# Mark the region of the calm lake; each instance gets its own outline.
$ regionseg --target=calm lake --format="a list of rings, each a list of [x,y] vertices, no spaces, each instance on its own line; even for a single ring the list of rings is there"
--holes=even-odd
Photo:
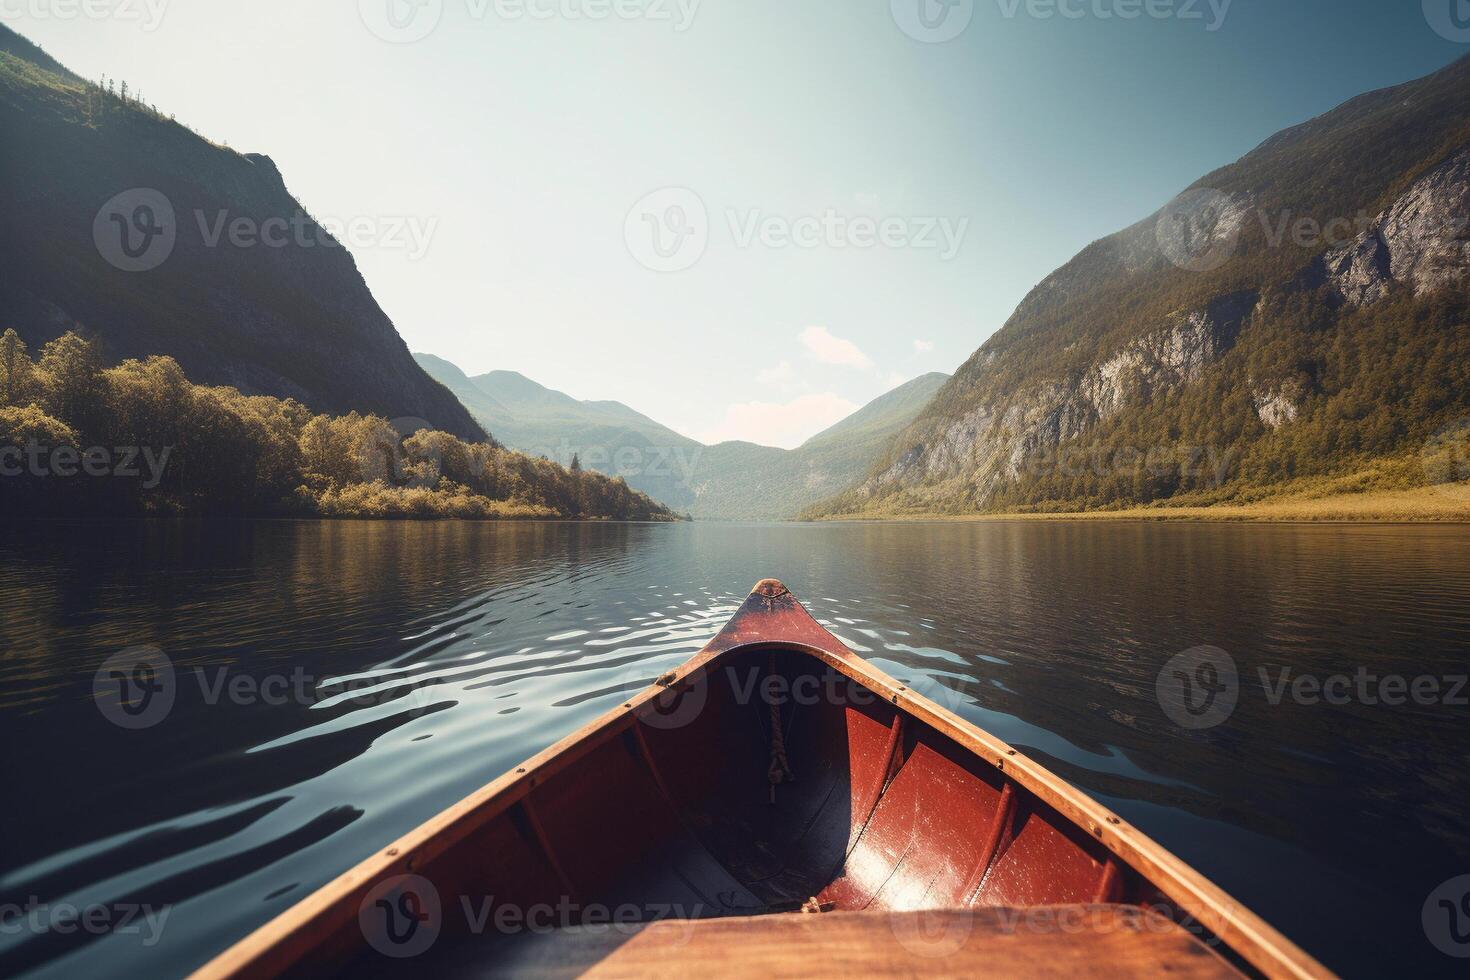
[[[1018,523],[818,526],[140,522],[131,524],[8,526],[0,539],[0,724],[5,743],[0,839],[0,905],[148,906],[166,917],[111,930],[17,928],[13,910],[0,933],[0,973],[69,976],[181,975],[370,853],[687,659],[715,633],[759,578],[780,576],[817,617],[858,652],[1083,787],[1221,885],[1345,976],[1449,974],[1464,966],[1433,947],[1420,917],[1431,890],[1470,869],[1469,709],[1452,678],[1470,671],[1470,528]],[[1196,731],[1175,725],[1159,704],[1155,682],[1171,657],[1205,644],[1223,650],[1239,668],[1238,705],[1223,724]],[[94,696],[94,677],[107,658],[141,644],[156,647],[174,669],[173,704],[147,728],[121,728],[116,704]],[[1291,680],[1353,676],[1345,705],[1292,696]],[[1360,667],[1373,677],[1440,677],[1438,698],[1399,699],[1384,682],[1356,679]]]

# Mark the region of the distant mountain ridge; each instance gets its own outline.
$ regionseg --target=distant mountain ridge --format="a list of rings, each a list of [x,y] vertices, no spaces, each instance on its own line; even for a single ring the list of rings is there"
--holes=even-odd
[[[394,419],[416,419],[470,440],[484,439],[483,431],[456,399],[421,370],[369,290],[349,253],[303,211],[270,158],[216,146],[136,101],[122,99],[75,75],[25,39],[0,25],[0,210],[0,328],[12,325],[33,349],[73,328],[99,341],[108,361],[168,353],[199,383],[295,399],[318,412],[340,415],[355,410]],[[228,234],[211,242],[197,219],[222,228],[220,216],[264,231],[273,220],[298,229],[277,245],[232,243]],[[138,271],[124,270],[134,248],[143,249]],[[105,213],[122,195],[128,195],[117,214]]]
[[[1470,61],[1469,56],[1426,78],[1355,98],[1323,116],[1275,135],[1237,162],[1208,175],[1152,217],[1089,246],[1038,285],[885,451],[862,484],[808,511],[808,516],[891,516],[1007,510],[1087,510],[1167,501],[1198,504],[1259,499],[1288,487],[1302,493],[1423,486],[1434,439],[1470,416]]]
[[[496,440],[512,448],[567,464],[574,452],[586,467],[625,476],[629,485],[680,511],[702,519],[723,520],[785,519],[859,480],[895,434],[913,420],[949,376],[929,373],[898,387],[791,451],[736,441],[707,447],[615,401],[581,401],[508,370],[471,377],[446,359],[421,353],[413,355],[425,370],[455,394]]]

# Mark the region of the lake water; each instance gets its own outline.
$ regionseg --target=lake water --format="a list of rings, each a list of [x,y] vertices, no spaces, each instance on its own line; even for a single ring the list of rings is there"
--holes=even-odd
[[[1425,975],[1464,967],[1434,948],[1420,914],[1435,886],[1470,871],[1469,708],[1444,702],[1455,682],[1444,681],[1437,703],[1364,704],[1356,682],[1346,705],[1267,696],[1286,665],[1296,674],[1455,677],[1470,669],[1470,528],[1015,523],[816,526],[142,522],[129,524],[8,527],[0,539],[0,730],[5,734],[0,903],[106,905],[115,930],[0,928],[0,974],[159,976],[182,974],[351,865],[688,658],[719,629],[758,578],[779,577],[853,649],[1051,767],[1148,832],[1344,975]],[[1171,657],[1205,644],[1227,653],[1240,672],[1235,712],[1211,729],[1180,728],[1161,708],[1155,682]],[[138,645],[156,646],[174,670],[172,706],[148,728],[120,728],[115,699],[94,696],[94,676],[107,658]],[[123,907],[145,905],[165,919],[122,926]]]

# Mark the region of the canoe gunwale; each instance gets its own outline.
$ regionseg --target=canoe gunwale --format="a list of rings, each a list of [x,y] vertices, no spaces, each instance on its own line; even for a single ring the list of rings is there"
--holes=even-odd
[[[770,649],[809,655],[873,692],[908,716],[947,737],[1008,780],[1051,807],[1145,879],[1246,962],[1268,977],[1311,978],[1335,976],[1332,972],[1175,855],[1086,794],[998,738],[917,693],[859,657],[815,621],[780,582],[764,580],[719,634],[690,660],[610,710],[444,810],[327,883],[202,966],[191,976],[204,980],[229,977],[271,977],[294,966],[345,922],[356,919],[359,904],[374,883],[422,868],[525,799],[540,784],[633,728],[636,720],[668,689],[685,686],[727,659]]]

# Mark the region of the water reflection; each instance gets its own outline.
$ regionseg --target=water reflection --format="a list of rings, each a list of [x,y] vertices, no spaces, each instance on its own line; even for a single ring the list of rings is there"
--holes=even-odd
[[[1456,529],[1017,524],[796,527],[264,523],[217,525],[145,523],[14,529],[0,545],[0,715],[20,752],[8,753],[0,893],[50,901],[172,904],[164,940],[151,949],[122,937],[0,935],[0,968],[72,973],[182,972],[369,853],[689,657],[726,620],[756,578],[779,574],[854,649],[1098,795],[1345,973],[1444,966],[1419,929],[1419,906],[1433,886],[1470,868],[1463,707],[1270,704],[1257,670],[1462,675],[1470,652],[1470,531]],[[1204,643],[1227,650],[1241,670],[1240,704],[1226,725],[1193,733],[1172,725],[1155,700],[1155,678],[1169,657]],[[178,673],[177,701],[163,724],[134,733],[111,726],[93,703],[92,677],[105,658],[139,643],[163,648]],[[270,678],[304,679],[303,694],[263,700]]]

